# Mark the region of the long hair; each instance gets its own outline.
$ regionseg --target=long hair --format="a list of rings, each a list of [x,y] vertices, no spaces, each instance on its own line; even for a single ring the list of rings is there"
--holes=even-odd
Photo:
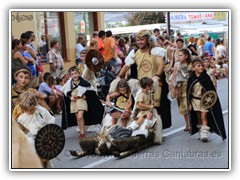
[[[185,55],[187,55],[187,64],[190,64],[192,61],[191,57],[190,50],[187,49],[187,48],[183,48],[178,51],[181,52]]]
[[[147,30],[140,30],[137,36],[137,38],[142,38],[143,37],[147,39],[147,44],[149,48],[149,53],[151,56],[151,49],[157,46],[157,45],[153,40],[151,36],[151,33]]]
[[[18,39],[14,39],[13,41],[12,39],[12,50],[15,50],[16,46],[20,44],[22,42]]]
[[[128,83],[125,79],[122,79],[118,82],[117,87],[117,92],[119,92],[119,88],[126,88],[126,93],[129,95],[131,92],[130,87]]]

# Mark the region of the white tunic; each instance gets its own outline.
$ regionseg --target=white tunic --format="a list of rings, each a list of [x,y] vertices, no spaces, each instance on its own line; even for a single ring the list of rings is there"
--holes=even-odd
[[[17,122],[24,126],[24,127],[30,131],[32,135],[36,136],[39,130],[47,124],[55,123],[55,118],[44,108],[37,104],[35,112],[33,114],[29,114],[25,113],[22,114],[18,117]]]

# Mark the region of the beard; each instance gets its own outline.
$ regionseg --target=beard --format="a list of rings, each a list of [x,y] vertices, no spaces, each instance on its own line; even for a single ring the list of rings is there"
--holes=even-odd
[[[142,43],[138,45],[140,49],[146,49],[148,47],[147,43]]]

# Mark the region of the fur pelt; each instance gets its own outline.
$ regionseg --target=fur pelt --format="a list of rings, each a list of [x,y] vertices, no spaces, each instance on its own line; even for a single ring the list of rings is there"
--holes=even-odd
[[[116,91],[117,86],[118,82],[122,79],[119,78],[117,78],[113,80],[110,85],[109,92],[110,93],[112,93]]]
[[[82,78],[88,81],[94,88],[94,90],[98,90],[96,89],[99,84],[99,83],[93,71],[90,71],[86,64],[85,63],[84,68],[82,75]]]
[[[156,110],[157,109],[153,109],[153,119],[151,121],[153,122],[151,126],[150,125],[150,130],[154,132],[154,144],[161,144],[162,142],[162,122],[161,118],[158,114]],[[102,122],[102,125],[101,132],[105,131],[106,128],[110,128],[112,125],[112,117],[108,114],[107,113]],[[147,138],[148,134],[148,130],[146,130],[146,125],[144,122],[140,127],[133,132],[132,136],[136,136],[141,134],[146,136]],[[131,118],[127,123],[127,128],[133,120]],[[118,125],[122,125],[122,121],[120,119],[117,124]]]
[[[162,57],[162,58],[166,57],[166,51],[164,48],[159,47],[155,47],[151,49],[151,54],[155,56]],[[125,59],[125,64],[129,66],[135,63],[134,58],[135,58],[135,54],[134,50],[132,50]],[[164,58],[166,59],[168,58]]]

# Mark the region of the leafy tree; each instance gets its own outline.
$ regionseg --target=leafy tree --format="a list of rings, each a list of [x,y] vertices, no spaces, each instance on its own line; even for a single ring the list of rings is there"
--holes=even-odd
[[[164,12],[132,12],[128,14],[127,13],[126,18],[127,20],[129,25],[131,26],[138,25],[152,24],[163,23],[165,22],[165,19]]]
[[[113,23],[107,22],[105,24],[106,27],[104,28],[112,28],[123,27],[127,25],[125,24],[121,21],[117,21]]]

